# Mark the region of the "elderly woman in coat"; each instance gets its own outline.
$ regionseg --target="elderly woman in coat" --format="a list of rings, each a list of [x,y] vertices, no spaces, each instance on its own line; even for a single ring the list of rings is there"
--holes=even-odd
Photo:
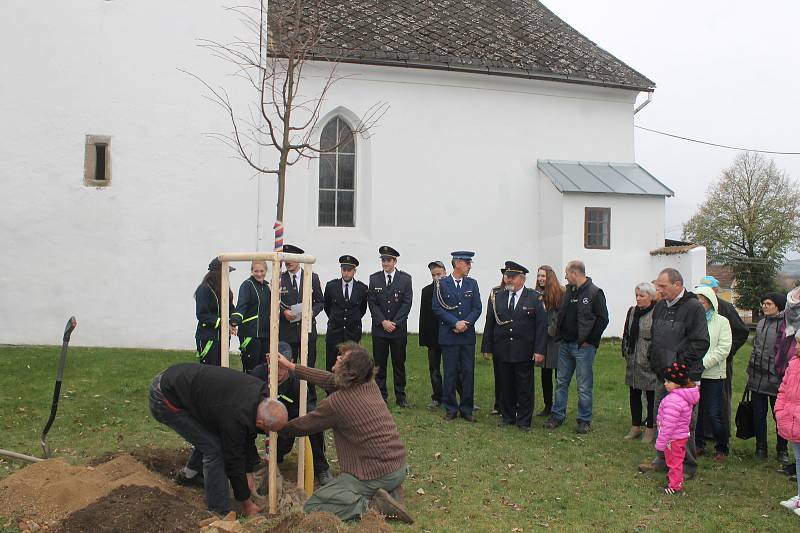
[[[643,434],[642,442],[651,443],[654,437],[654,398],[658,379],[651,369],[648,354],[651,338],[652,312],[656,299],[656,290],[651,282],[639,283],[635,288],[636,305],[628,310],[622,339],[622,354],[626,361],[626,376],[625,381],[630,390],[630,407],[632,427],[624,439],[629,440],[637,438]],[[642,397],[644,391],[647,403],[647,417],[643,420]],[[644,432],[642,430],[643,421],[645,427]]]
[[[753,349],[747,368],[748,379],[746,387],[750,391],[756,437],[756,458],[766,459],[768,455],[767,447],[767,415],[769,407],[772,407],[773,419],[776,399],[781,380],[775,365],[776,344],[785,328],[784,311],[786,304],[786,296],[778,292],[765,294],[761,300],[763,316],[757,325],[753,345]],[[778,434],[776,452],[778,461],[784,464],[788,463],[787,441]]]

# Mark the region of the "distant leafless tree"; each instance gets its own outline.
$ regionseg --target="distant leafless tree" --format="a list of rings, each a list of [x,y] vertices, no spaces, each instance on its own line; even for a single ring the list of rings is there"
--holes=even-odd
[[[328,23],[325,19],[325,2],[318,0],[270,0],[267,14],[264,8],[264,0],[259,0],[256,5],[227,9],[239,17],[249,36],[225,43],[202,39],[201,45],[217,57],[236,66],[236,76],[246,81],[255,97],[247,104],[235,109],[227,89],[214,87],[197,74],[186,72],[200,81],[210,93],[208,98],[220,105],[229,118],[233,130],[228,133],[209,133],[230,147],[251,167],[259,173],[276,175],[278,183],[277,221],[283,221],[284,212],[287,169],[302,159],[315,158],[322,150],[311,136],[319,119],[323,103],[331,87],[343,77],[337,74],[340,55],[329,47]],[[304,70],[311,61],[328,66],[328,74],[312,96],[301,91],[305,85]],[[352,130],[353,135],[362,134],[374,126],[388,109],[388,105],[379,102],[370,106]],[[277,164],[264,165],[258,156],[260,148],[272,149],[277,156]],[[351,140],[346,137],[333,147],[326,146],[324,151],[332,151]]]

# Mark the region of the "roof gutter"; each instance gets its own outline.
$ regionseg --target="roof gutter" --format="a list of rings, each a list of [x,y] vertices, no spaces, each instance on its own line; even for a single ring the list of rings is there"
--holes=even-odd
[[[636,114],[649,104],[652,101],[653,97],[653,92],[651,91],[647,93],[647,99],[634,109],[634,115]]]

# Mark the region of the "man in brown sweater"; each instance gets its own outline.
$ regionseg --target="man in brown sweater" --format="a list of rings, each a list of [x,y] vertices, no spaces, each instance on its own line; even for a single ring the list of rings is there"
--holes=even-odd
[[[291,420],[279,434],[285,437],[307,436],[332,428],[341,472],[337,478],[316,490],[304,505],[304,512],[326,511],[334,513],[343,520],[360,518],[372,507],[383,515],[409,523],[413,521],[401,504],[389,492],[399,495],[406,475],[406,453],[397,428],[374,379],[375,369],[372,358],[365,348],[353,342],[342,343],[332,373],[295,364],[279,355],[279,364],[303,379],[324,389],[329,394],[310,414]]]

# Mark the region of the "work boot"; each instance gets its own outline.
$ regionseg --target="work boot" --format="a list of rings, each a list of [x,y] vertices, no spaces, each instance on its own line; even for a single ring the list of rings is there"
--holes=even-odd
[[[562,425],[564,420],[560,420],[551,415],[548,419],[543,425],[543,428],[552,430]]]
[[[330,483],[334,478],[330,471],[330,469],[326,469],[317,475],[318,482],[320,486],[324,486]]]
[[[384,489],[378,489],[370,500],[369,504],[369,508],[374,510],[388,519],[394,519],[409,524],[414,524],[413,520],[401,503],[396,500]]]
[[[776,453],[776,457],[778,462],[784,465],[788,464],[789,462],[789,458],[788,453],[786,449],[779,449]]]
[[[184,469],[180,469],[175,476],[174,480],[178,485],[187,486],[194,486],[204,488],[204,478],[201,472],[196,473],[193,477],[188,477],[185,472]]]
[[[391,491],[389,491],[390,496],[396,500],[397,502],[402,503],[404,500],[404,491],[403,486],[402,484],[397,487]]]
[[[648,444],[654,443],[653,442],[655,438],[655,429],[653,428],[645,428],[645,429],[641,442]]]
[[[590,422],[586,421],[579,420],[576,427],[575,432],[578,434],[588,434],[590,430],[590,426],[591,426]]]
[[[632,426],[629,432],[622,438],[625,440],[632,440],[637,438],[641,436],[642,434],[642,430],[640,426]]]

